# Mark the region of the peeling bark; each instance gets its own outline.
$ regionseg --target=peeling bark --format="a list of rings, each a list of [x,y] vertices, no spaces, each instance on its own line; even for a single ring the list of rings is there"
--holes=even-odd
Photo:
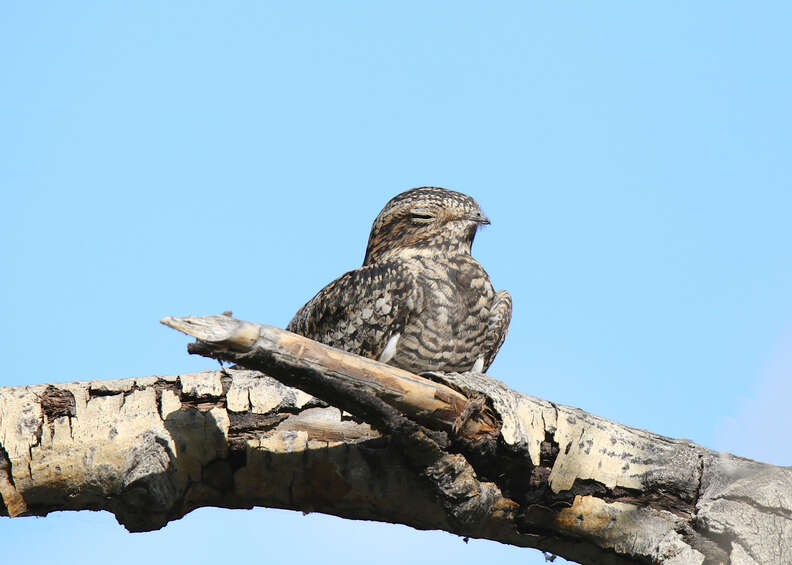
[[[0,388],[0,516],[44,515],[55,510],[101,509],[110,511],[131,532],[156,529],[198,507],[248,508],[255,505],[327,513],[350,518],[393,522],[540,549],[583,563],[792,563],[792,470],[767,465],[614,423],[576,409],[525,396],[482,374],[417,375],[333,349],[284,331],[223,317],[167,319],[168,324],[199,338],[190,350],[254,369],[213,371],[177,376]]]

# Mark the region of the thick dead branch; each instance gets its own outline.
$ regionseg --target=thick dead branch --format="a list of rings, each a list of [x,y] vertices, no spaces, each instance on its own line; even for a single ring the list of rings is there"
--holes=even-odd
[[[295,334],[276,328],[242,321],[226,316],[166,318],[161,322],[200,340],[189,346],[190,352],[257,368],[278,366],[278,381],[321,397],[333,404],[368,420],[387,420],[391,406],[412,420],[426,424],[429,428],[450,431],[466,410],[466,431],[470,438],[486,434],[495,435],[492,421],[482,422],[477,428],[470,421],[474,415],[470,413],[473,405],[465,395],[444,384],[420,377],[398,368],[327,346]],[[486,419],[482,405],[475,420]]]
[[[200,338],[190,350],[267,372],[232,370],[166,377],[0,388],[0,515],[42,515],[58,509],[109,509],[129,530],[153,530],[201,505],[241,508],[257,505],[329,513],[345,517],[395,522],[546,550],[583,563],[790,563],[792,546],[792,472],[620,425],[571,408],[525,396],[482,374],[418,376],[327,347],[284,331],[223,317],[165,319],[165,323]]]

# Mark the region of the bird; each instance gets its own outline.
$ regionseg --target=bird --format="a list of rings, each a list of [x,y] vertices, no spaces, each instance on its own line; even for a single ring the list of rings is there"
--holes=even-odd
[[[506,290],[495,292],[489,275],[470,252],[478,228],[491,223],[475,200],[466,194],[443,188],[426,186],[410,189],[395,196],[388,202],[373,222],[362,266],[342,275],[323,288],[297,312],[286,329],[330,346],[393,365],[417,374],[432,372],[451,373],[471,372],[482,373],[489,368],[505,339],[512,314],[512,298]]]

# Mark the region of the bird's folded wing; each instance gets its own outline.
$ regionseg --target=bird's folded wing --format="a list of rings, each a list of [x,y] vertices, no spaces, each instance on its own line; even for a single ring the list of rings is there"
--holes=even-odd
[[[483,368],[485,372],[494,360],[504,341],[508,331],[512,315],[512,299],[510,294],[506,290],[502,290],[496,293],[496,297],[491,308],[489,323],[488,342],[486,348],[488,352],[484,362]]]
[[[392,335],[402,332],[416,301],[416,287],[414,279],[404,264],[397,260],[373,264],[348,272],[329,284],[300,309],[287,327],[289,331],[303,335],[331,346],[347,350],[366,357],[378,358]]]

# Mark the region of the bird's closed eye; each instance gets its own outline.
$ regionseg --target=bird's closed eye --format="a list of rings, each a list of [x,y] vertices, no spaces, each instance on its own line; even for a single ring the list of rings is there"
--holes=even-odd
[[[415,211],[410,213],[410,218],[413,222],[420,223],[426,223],[430,222],[434,219],[434,215],[426,211],[420,210],[422,211]]]

